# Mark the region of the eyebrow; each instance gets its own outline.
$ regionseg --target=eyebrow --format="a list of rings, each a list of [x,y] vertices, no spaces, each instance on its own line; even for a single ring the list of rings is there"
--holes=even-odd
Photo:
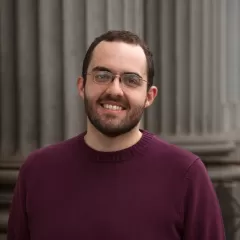
[[[113,71],[108,68],[101,66],[97,66],[93,68],[92,71],[106,71],[111,72]],[[141,78],[143,77],[139,74],[135,72],[124,72],[121,74],[134,74],[140,77]]]

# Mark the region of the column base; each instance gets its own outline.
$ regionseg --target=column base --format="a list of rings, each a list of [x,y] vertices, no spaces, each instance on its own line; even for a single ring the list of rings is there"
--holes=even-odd
[[[172,144],[174,144],[190,151],[202,158],[205,163],[210,163],[219,164],[217,163],[225,164],[223,163],[230,164],[240,164],[240,158],[236,158],[236,152],[237,148],[236,141],[229,135],[218,134],[220,135],[205,135],[199,136],[201,135],[175,136],[168,136],[160,135],[160,139],[161,138]]]
[[[0,163],[0,239],[6,240],[8,216],[11,202],[16,181],[18,176],[18,172],[21,165],[23,161],[22,160],[23,158],[19,156],[9,157],[5,157],[1,156]]]

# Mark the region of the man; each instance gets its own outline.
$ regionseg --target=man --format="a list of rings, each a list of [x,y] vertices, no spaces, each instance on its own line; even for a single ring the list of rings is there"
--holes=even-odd
[[[139,129],[139,123],[145,108],[150,106],[157,95],[157,88],[153,86],[154,69],[152,55],[148,48],[140,38],[129,31],[110,31],[95,39],[87,51],[83,64],[82,75],[78,80],[78,90],[80,95],[84,100],[87,117],[87,131],[73,138],[32,152],[21,168],[16,186],[9,219],[8,240],[77,240],[81,239],[92,240],[100,239],[109,240],[213,240],[224,240],[224,231],[220,208],[211,182],[202,161],[195,155],[163,141],[147,131]]]

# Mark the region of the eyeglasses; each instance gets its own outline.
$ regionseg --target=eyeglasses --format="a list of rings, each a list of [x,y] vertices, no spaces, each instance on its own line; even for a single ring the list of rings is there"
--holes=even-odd
[[[134,73],[125,73],[118,75],[113,73],[109,71],[94,71],[86,74],[88,75],[92,75],[93,77],[94,82],[98,84],[107,85],[114,81],[118,76],[120,83],[121,83],[125,86],[131,88],[136,88],[142,86],[144,82],[148,82],[138,75]]]

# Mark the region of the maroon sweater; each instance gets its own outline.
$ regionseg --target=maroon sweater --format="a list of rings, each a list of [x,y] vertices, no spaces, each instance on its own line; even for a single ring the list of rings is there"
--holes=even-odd
[[[30,155],[21,168],[16,186],[9,219],[8,232],[8,240],[124,240],[224,240],[224,232],[221,214],[218,201],[212,184],[205,168],[201,160],[191,153],[169,144],[143,130],[143,137],[137,144],[127,149],[116,152],[99,152],[92,149],[85,144],[83,134],[64,142],[37,150]]]

